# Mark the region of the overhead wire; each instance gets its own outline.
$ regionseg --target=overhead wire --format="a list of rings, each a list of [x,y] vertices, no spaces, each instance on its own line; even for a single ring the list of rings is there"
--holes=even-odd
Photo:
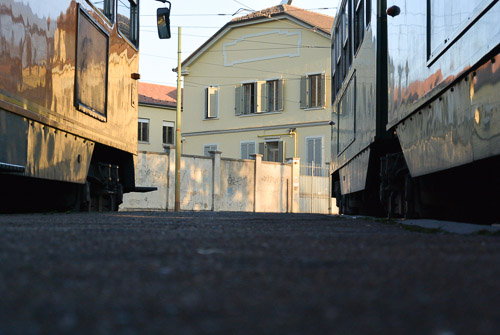
[[[294,44],[277,43],[262,41],[245,41],[249,42],[289,46],[295,48],[299,47],[312,48],[330,49],[330,46],[298,46]],[[238,66],[233,65],[232,68],[234,68],[258,72],[270,73],[275,74],[276,72]],[[280,72],[282,74],[298,77],[299,78],[281,78],[285,80],[300,80],[303,75],[299,74]],[[285,29],[289,29],[308,30],[313,32],[317,32],[318,27],[309,28],[303,27],[286,27]],[[270,19],[270,20],[278,22],[284,20],[284,18],[278,18],[272,17],[272,14],[262,15]],[[184,79],[184,84],[190,84],[206,86],[206,84],[198,83]],[[226,67],[225,65],[203,62],[197,62],[201,64]],[[170,59],[176,59],[167,57],[159,56],[148,54],[141,54],[141,55],[161,58]],[[231,84],[218,85],[221,86],[233,86],[241,83],[233,83]],[[203,77],[209,77],[214,78],[214,76],[195,76],[191,75],[190,78]],[[218,78],[246,78],[244,77],[224,77],[222,76]],[[205,51],[202,52],[222,52],[222,50]],[[319,9],[335,9],[338,7],[329,7]],[[237,41],[238,39],[225,38],[229,40]],[[249,51],[254,50],[262,50],[260,49],[245,49]],[[222,28],[220,27],[204,27],[207,28]],[[194,37],[204,37],[202,36],[190,35]],[[145,27],[151,28],[155,26],[142,26]],[[258,29],[270,29],[263,27]],[[208,39],[214,35],[205,37]],[[274,48],[277,49],[286,49],[284,48]],[[242,50],[232,50],[235,51],[244,51]],[[304,9],[300,9],[296,11],[301,11]],[[256,77],[247,77],[251,79]],[[199,28],[194,26],[191,28]],[[151,32],[146,30],[145,30],[145,32]],[[328,76],[325,77],[329,80]]]
[[[181,17],[186,17],[191,16],[195,17],[204,16],[234,16],[234,13],[197,13],[193,14],[172,14],[169,16],[174,17],[176,16]],[[320,10],[330,10],[339,8],[337,7],[318,7],[320,8],[300,9],[289,9],[285,12],[297,12],[307,10],[311,11]],[[146,17],[152,17],[157,15],[155,14],[142,14],[139,16]],[[258,11],[252,10],[254,11],[252,12],[260,12]]]

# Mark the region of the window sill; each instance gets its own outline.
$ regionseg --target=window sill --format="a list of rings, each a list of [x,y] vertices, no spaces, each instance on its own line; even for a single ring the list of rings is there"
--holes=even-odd
[[[144,144],[149,145],[150,143],[151,142],[143,141],[138,140],[138,144]]]
[[[204,118],[203,121],[218,120],[219,120],[219,117],[212,117],[208,118]]]
[[[236,115],[239,117],[250,117],[264,115],[282,114],[284,112],[280,111],[274,111],[272,112],[264,112],[254,113],[244,114]]]
[[[324,110],[327,108],[325,107],[309,107],[311,108],[307,108],[303,109],[306,111],[315,110]]]

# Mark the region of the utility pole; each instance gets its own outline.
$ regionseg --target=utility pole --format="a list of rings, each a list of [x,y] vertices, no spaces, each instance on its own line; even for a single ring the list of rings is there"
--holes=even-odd
[[[178,30],[178,56],[177,79],[177,99],[176,122],[176,149],[175,172],[175,211],[178,212],[181,210],[180,205],[180,190],[181,176],[180,172],[181,168],[181,111],[182,101],[181,78],[182,73],[181,62],[181,28],[179,25]]]

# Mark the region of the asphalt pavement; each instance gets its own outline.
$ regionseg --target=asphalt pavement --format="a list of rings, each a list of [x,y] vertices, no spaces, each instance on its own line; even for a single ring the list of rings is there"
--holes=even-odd
[[[482,229],[471,233],[454,234],[441,229],[414,227],[396,222],[363,217],[292,214],[183,212],[120,212],[110,213],[0,215],[0,335],[15,334],[428,334],[432,335],[497,334],[500,327],[500,237],[497,232]]]

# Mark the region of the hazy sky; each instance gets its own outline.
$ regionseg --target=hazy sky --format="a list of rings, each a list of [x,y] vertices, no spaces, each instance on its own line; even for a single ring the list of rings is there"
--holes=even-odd
[[[178,25],[182,27],[181,40],[182,61],[185,59],[230,20],[236,17],[248,14],[253,10],[259,10],[280,4],[282,0],[215,0],[211,1],[201,0],[169,0],[172,4],[171,13],[172,38],[168,40],[159,40],[156,29],[156,8],[165,6],[161,3],[153,0],[140,0],[140,24],[141,28],[140,43],[140,65],[141,81],[171,86],[176,86],[176,74],[171,70],[177,66]],[[292,5],[297,7],[314,11],[331,16],[335,16],[338,0],[293,0]]]

